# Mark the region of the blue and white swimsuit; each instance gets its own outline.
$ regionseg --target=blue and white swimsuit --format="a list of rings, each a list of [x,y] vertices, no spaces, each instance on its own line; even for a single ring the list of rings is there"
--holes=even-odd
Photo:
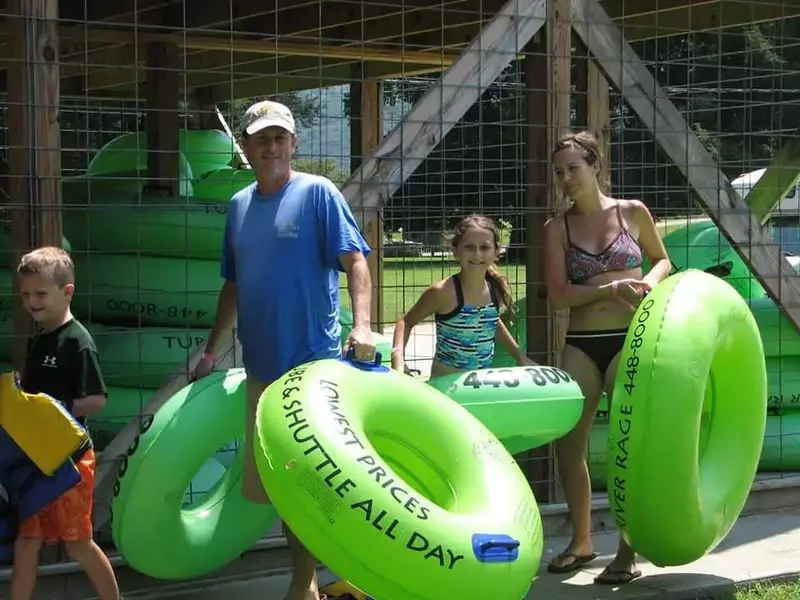
[[[490,367],[494,356],[496,326],[500,312],[495,286],[490,278],[486,279],[492,302],[484,306],[474,306],[465,304],[462,286],[458,274],[452,276],[457,298],[457,306],[449,314],[435,314],[436,332],[436,344],[435,359],[445,365],[458,369],[477,369]]]

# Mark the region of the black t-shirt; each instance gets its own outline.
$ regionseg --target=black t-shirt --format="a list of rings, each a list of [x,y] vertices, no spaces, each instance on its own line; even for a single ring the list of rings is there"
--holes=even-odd
[[[72,414],[73,400],[96,394],[106,394],[107,390],[99,364],[96,346],[91,335],[79,321],[72,319],[53,331],[36,333],[29,339],[25,364],[21,382],[23,390],[30,394],[44,393],[60,401]],[[85,417],[79,417],[78,421],[85,425]]]

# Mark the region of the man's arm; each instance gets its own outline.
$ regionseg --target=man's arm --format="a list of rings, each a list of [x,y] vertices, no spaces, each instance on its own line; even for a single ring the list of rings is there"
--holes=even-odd
[[[229,330],[233,327],[236,315],[237,305],[236,286],[232,281],[226,280],[221,288],[218,299],[217,310],[214,323],[208,337],[206,345],[206,353],[214,356],[220,351],[223,338],[223,333]]]
[[[348,286],[353,315],[354,327],[364,327],[370,330],[371,324],[371,301],[372,283],[367,261],[362,252],[356,251],[346,253],[340,256],[340,261],[347,276]]]
[[[353,347],[355,359],[369,361],[374,358],[375,348],[370,327],[372,283],[366,259],[370,249],[360,231],[349,206],[337,188],[332,183],[328,182],[326,189],[318,198],[318,217],[324,233],[323,240],[323,254],[326,267],[339,271],[343,271],[347,274],[349,291],[352,303],[354,326],[345,343],[345,353]]]

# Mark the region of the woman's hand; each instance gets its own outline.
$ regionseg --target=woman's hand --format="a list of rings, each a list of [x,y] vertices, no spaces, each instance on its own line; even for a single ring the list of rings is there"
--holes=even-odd
[[[645,294],[652,289],[649,283],[643,280],[631,279],[624,279],[614,281],[615,295],[635,308],[640,304]]]

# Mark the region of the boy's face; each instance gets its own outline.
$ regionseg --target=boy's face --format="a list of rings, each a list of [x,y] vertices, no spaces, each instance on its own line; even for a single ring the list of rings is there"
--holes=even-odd
[[[62,288],[50,279],[38,274],[20,276],[19,282],[22,299],[25,308],[35,321],[46,324],[56,324],[63,319],[69,307],[70,300],[74,291],[74,284],[67,284]]]

